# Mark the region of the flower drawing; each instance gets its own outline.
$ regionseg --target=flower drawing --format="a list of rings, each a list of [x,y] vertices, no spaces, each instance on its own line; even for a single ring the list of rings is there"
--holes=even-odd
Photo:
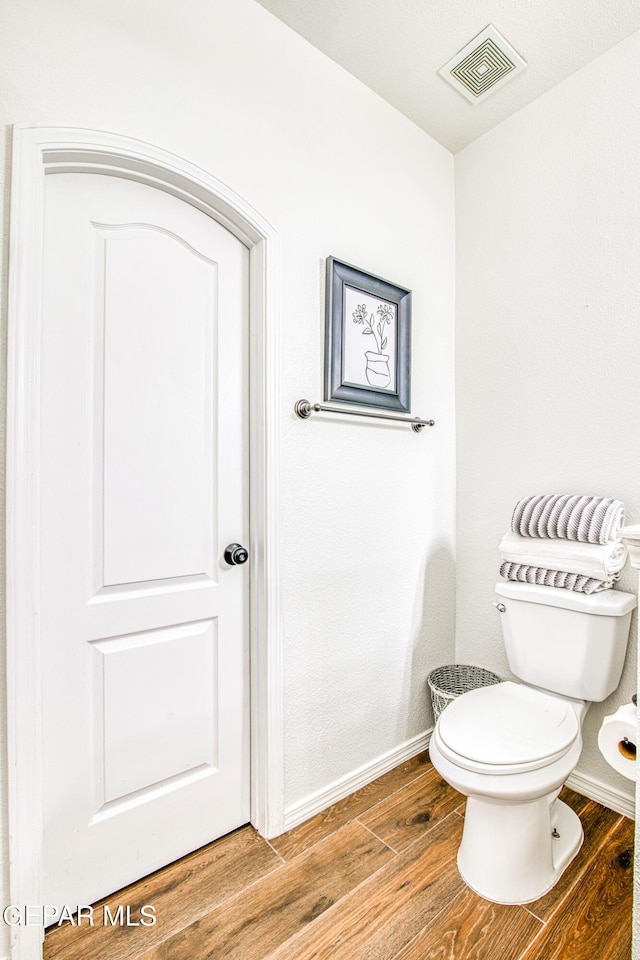
[[[365,304],[362,304],[357,306],[352,315],[354,324],[364,324],[363,335],[373,335],[376,348],[376,352],[382,354],[387,344],[387,338],[384,334],[384,329],[385,325],[390,323],[393,315],[391,306],[387,304],[380,304],[377,309],[378,319],[377,325],[373,313],[369,314]]]
[[[388,341],[388,337],[385,332],[385,326],[391,323],[394,316],[392,308],[389,304],[380,303],[377,308],[377,320],[373,313],[369,313],[366,304],[358,304],[352,314],[353,323],[363,325],[362,335],[373,336],[376,350],[365,351],[366,369],[366,377],[369,385],[385,388],[390,384],[389,357],[384,352]]]

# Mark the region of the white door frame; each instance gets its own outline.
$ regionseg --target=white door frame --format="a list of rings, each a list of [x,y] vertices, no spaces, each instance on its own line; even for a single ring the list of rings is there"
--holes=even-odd
[[[250,316],[251,714],[251,822],[264,837],[273,837],[283,830],[283,724],[282,647],[278,537],[279,438],[278,423],[279,377],[279,242],[274,228],[244,200],[219,180],[179,157],[142,142],[108,133],[67,127],[18,125],[13,129],[9,278],[7,415],[7,687],[10,904],[40,905],[43,819],[41,771],[42,765],[38,591],[39,549],[39,394],[42,257],[45,177],[52,174],[82,172],[123,177],[156,187],[193,205],[221,223],[250,248]],[[38,960],[41,956],[42,926],[12,926],[12,960]]]

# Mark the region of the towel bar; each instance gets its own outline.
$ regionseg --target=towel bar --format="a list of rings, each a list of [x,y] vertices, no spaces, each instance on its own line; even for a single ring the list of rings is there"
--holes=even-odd
[[[312,404],[307,399],[301,399],[294,404],[294,412],[300,419],[306,419],[310,417],[312,412],[326,412],[393,421],[409,425],[417,434],[426,426],[435,426],[435,420],[424,420],[417,418],[411,418],[389,414],[358,410],[351,408],[329,406],[325,404],[316,403]]]

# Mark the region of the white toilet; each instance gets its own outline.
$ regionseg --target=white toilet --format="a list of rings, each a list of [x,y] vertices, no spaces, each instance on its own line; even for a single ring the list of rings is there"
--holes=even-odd
[[[504,581],[495,586],[510,670],[522,683],[508,681],[467,692],[450,703],[439,717],[429,746],[432,764],[450,785],[467,797],[463,835],[458,854],[458,868],[467,885],[484,898],[501,903],[520,904],[534,901],[550,890],[581,847],[583,834],[579,816],[557,797],[563,784],[578,763],[582,746],[581,727],[590,701],[602,701],[616,689],[622,673],[635,595],[613,590],[587,595],[550,587]]]

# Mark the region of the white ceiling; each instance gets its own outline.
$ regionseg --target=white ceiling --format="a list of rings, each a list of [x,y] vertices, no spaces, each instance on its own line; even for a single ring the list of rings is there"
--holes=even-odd
[[[454,153],[640,28],[640,3],[636,0],[257,0],[267,9],[399,110]],[[529,64],[525,70],[481,103],[470,104],[438,75],[438,70],[490,22]]]

